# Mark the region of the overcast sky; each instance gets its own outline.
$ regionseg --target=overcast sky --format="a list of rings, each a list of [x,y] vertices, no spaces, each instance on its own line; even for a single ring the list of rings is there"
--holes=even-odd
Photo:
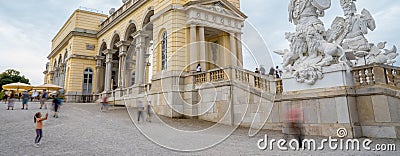
[[[122,4],[121,0],[11,0],[0,0],[0,72],[11,68],[21,71],[24,75],[30,79],[32,84],[39,84],[43,83],[43,73],[47,60],[47,56],[50,52],[51,40],[62,26],[74,10],[81,6],[97,9],[107,13],[109,9],[113,7],[117,8]],[[294,26],[288,20],[287,6],[290,0],[242,0],[242,11],[249,17],[245,26],[243,39],[245,43],[245,67],[254,70],[257,62],[268,67],[272,66],[270,54],[270,51],[288,48],[288,43],[284,37],[284,32],[294,31]],[[359,12],[366,7],[373,15],[377,24],[377,28],[374,32],[370,32],[367,36],[370,42],[388,41],[388,46],[396,45],[400,47],[400,1],[396,0],[358,0],[357,5]],[[332,20],[337,16],[342,16],[343,14],[339,6],[339,0],[333,0],[331,9],[326,12],[326,16],[323,19],[326,29],[330,25]],[[279,56],[273,55],[274,65],[279,65],[281,61]]]

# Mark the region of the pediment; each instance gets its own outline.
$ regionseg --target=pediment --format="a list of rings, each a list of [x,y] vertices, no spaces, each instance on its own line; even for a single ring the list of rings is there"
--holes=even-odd
[[[225,0],[201,0],[197,1],[192,1],[186,4],[185,7],[192,6],[194,6],[209,10],[210,11],[222,14],[233,16],[240,18],[246,19],[247,17],[245,14],[238,9],[232,4],[229,1]]]

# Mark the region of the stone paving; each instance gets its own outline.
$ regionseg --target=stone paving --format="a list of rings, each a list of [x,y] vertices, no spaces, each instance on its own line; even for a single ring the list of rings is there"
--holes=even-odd
[[[283,136],[278,132],[272,131],[262,131],[256,136],[251,138],[247,136],[248,132],[248,128],[239,128],[228,138],[223,142],[211,148],[196,152],[180,152],[167,149],[156,144],[144,137],[137,127],[133,124],[128,112],[137,112],[134,110],[128,110],[124,108],[119,108],[106,113],[100,112],[99,105],[95,104],[64,104],[61,109],[60,118],[55,118],[51,117],[44,124],[42,143],[39,148],[34,147],[33,144],[35,135],[33,119],[34,113],[40,111],[45,114],[48,110],[39,110],[39,103],[30,103],[30,110],[20,110],[20,103],[17,103],[14,110],[6,110],[6,104],[0,104],[0,155],[110,155],[268,155],[377,155],[398,155],[398,151],[392,152],[352,151],[341,151],[325,150],[316,152],[314,151],[297,151],[259,150],[256,145],[258,140],[264,137],[264,133],[273,138],[278,139]],[[174,144],[190,143],[194,144],[199,143],[190,138],[178,140],[180,133],[170,133],[165,128],[164,124],[155,118],[152,123],[139,123],[140,127],[146,130],[156,133],[161,136],[167,135],[170,142]],[[197,130],[209,127],[214,124],[203,121],[188,119],[176,119],[160,118],[177,129]],[[400,147],[400,141],[388,139],[371,139],[376,143],[395,143],[396,147]],[[202,134],[202,139],[210,139],[216,137],[220,137],[221,133],[215,132],[216,133]],[[229,130],[230,126],[221,126],[219,130]],[[312,139],[322,139],[314,137]],[[135,113],[131,115],[136,117]]]

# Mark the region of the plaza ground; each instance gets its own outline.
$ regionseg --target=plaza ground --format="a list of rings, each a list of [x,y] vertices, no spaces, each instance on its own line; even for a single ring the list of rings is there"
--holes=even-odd
[[[0,155],[268,155],[333,155],[398,155],[398,152],[347,151],[341,151],[325,150],[316,152],[312,151],[279,151],[276,149],[272,151],[268,150],[263,151],[258,149],[256,144],[258,140],[264,137],[267,133],[269,137],[278,139],[282,137],[281,133],[274,131],[262,131],[256,136],[252,138],[247,136],[248,132],[248,128],[239,128],[227,139],[223,142],[211,148],[197,152],[179,152],[170,150],[154,143],[142,135],[135,125],[133,124],[126,108],[122,107],[106,113],[100,112],[99,105],[95,104],[64,104],[61,110],[60,118],[49,117],[49,120],[44,123],[42,143],[39,148],[34,147],[33,143],[35,135],[33,119],[33,114],[39,111],[46,114],[47,110],[39,110],[39,103],[30,103],[29,110],[20,110],[21,103],[16,103],[14,110],[6,110],[6,104],[0,103]],[[181,129],[196,130],[210,127],[213,123],[203,121],[188,119],[173,119],[161,118],[174,127]],[[154,119],[152,123],[139,123],[145,128],[150,128],[161,135],[170,135],[172,139],[180,134],[165,134],[162,123]],[[376,143],[396,144],[396,147],[400,147],[400,141],[388,139],[371,139]],[[207,135],[204,139],[215,137],[221,134],[218,133]],[[177,142],[190,141],[191,137],[186,140],[171,140],[171,142]],[[315,137],[310,137],[314,139],[322,139]],[[230,126],[224,126],[228,130]],[[132,110],[128,112],[136,112]],[[130,114],[134,116],[137,114]]]

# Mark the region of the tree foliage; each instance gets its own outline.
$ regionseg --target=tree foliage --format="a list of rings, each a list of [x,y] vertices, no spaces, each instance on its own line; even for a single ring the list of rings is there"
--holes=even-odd
[[[2,91],[2,86],[10,83],[14,83],[19,82],[29,84],[29,79],[25,78],[25,76],[21,76],[19,71],[13,69],[9,69],[4,72],[0,74],[0,91]]]

